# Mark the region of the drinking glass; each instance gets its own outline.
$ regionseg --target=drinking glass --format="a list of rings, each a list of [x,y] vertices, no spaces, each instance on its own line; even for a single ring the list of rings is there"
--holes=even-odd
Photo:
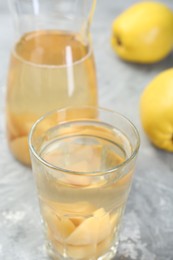
[[[25,164],[29,165],[30,161],[28,145],[28,134],[34,122],[43,114],[51,110],[68,106],[81,105],[89,105],[93,106],[97,105],[97,88],[96,75],[90,31],[90,27],[95,6],[97,0],[9,0],[10,10],[14,19],[15,31],[15,37],[11,55],[11,59],[8,73],[6,110],[7,124],[7,133],[9,146],[13,154],[17,159]]]
[[[89,107],[82,107],[80,108],[67,108],[49,113],[44,116],[35,123],[30,133],[29,143],[33,170],[38,192],[39,201],[44,224],[44,228],[47,240],[48,251],[53,259],[92,260],[96,259],[103,260],[108,260],[115,256],[117,249],[119,229],[132,181],[136,159],[140,143],[138,131],[135,127],[128,119],[117,113],[104,109]]]

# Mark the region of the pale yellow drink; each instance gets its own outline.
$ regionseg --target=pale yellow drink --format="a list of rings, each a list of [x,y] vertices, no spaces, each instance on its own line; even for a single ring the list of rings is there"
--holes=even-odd
[[[119,173],[105,174],[124,162],[130,152],[131,148],[125,136],[116,129],[109,128],[108,126],[98,122],[88,121],[85,123],[81,122],[65,123],[58,126],[51,132],[56,132],[58,138],[45,144],[40,152],[40,156],[49,164],[57,167],[57,170],[46,167],[45,171],[39,170],[39,165],[35,165],[36,176],[40,202],[41,210],[44,222],[46,235],[48,239],[49,248],[54,259],[81,259],[79,260],[97,259],[108,252],[111,247],[116,249],[117,233],[119,229],[120,222],[129,190],[133,171],[131,170],[123,176],[123,172]],[[117,143],[126,142],[127,151]],[[67,171],[65,175],[60,171],[64,169]]]
[[[11,60],[8,81],[7,106],[7,128],[9,144],[12,151],[16,158],[26,164],[30,164],[30,161],[27,142],[28,134],[33,123],[43,114],[53,109],[76,105],[96,105],[97,101],[95,68],[93,58],[93,53],[89,43],[83,41],[79,35],[71,34],[55,31],[34,31],[26,34],[18,41],[13,50],[11,56]]]
[[[104,109],[93,107],[76,107],[57,110],[45,115],[34,124],[29,137],[29,143],[32,165],[39,198],[41,211],[43,219],[49,252],[53,259],[57,260],[61,259],[80,260],[107,260],[112,259],[116,255],[118,238],[118,233],[123,213],[130,189],[137,155],[140,142],[138,132],[134,126],[128,119],[117,113]]]

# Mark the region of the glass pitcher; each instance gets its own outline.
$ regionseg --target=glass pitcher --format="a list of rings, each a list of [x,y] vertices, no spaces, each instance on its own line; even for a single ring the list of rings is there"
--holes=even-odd
[[[9,0],[10,9],[14,19],[16,34],[16,40],[11,55],[11,59],[8,78],[7,101],[7,133],[9,146],[13,154],[18,160],[27,165],[31,164],[28,147],[28,134],[34,122],[43,114],[51,110],[69,106],[97,105],[97,89],[96,74],[90,35],[90,27],[95,6],[97,0]]]

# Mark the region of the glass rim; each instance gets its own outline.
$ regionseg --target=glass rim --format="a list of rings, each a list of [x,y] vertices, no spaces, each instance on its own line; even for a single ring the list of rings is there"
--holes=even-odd
[[[33,125],[29,133],[28,140],[30,152],[36,157],[38,161],[47,167],[57,171],[60,171],[67,174],[71,175],[84,176],[88,176],[88,174],[91,176],[99,176],[109,174],[114,172],[124,167],[125,166],[135,158],[139,150],[140,146],[140,136],[138,131],[135,125],[125,116],[120,113],[107,108],[91,106],[83,106],[75,107],[77,106],[71,106],[62,108],[58,109],[55,109],[46,113],[37,120]],[[72,109],[88,109],[86,108],[90,109],[107,112],[112,114],[113,115],[121,117],[121,119],[125,120],[133,130],[136,136],[137,142],[133,152],[132,152],[130,156],[121,163],[114,167],[107,170],[99,171],[94,171],[84,172],[74,171],[59,167],[52,164],[43,159],[37,152],[34,147],[32,143],[32,137],[36,128],[39,124],[40,123],[49,116],[52,115],[57,112],[61,112]]]

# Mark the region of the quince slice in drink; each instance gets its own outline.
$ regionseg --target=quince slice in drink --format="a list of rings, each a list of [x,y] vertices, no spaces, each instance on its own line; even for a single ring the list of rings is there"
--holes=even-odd
[[[101,256],[108,251],[111,246],[111,245],[113,242],[114,237],[111,235],[109,236],[98,244],[97,246],[96,253],[96,257],[97,257]]]
[[[110,214],[109,217],[109,224],[108,224],[110,228],[109,231],[111,232],[106,234],[108,234],[108,236],[106,236],[104,240],[100,241],[97,245],[97,251],[96,256],[98,257],[102,255],[108,251],[108,250],[111,246],[111,245],[115,239],[115,233],[117,229],[119,222],[120,217],[120,213],[118,210],[118,212]]]
[[[96,217],[90,217],[86,219],[75,229],[75,231],[67,238],[66,243],[75,246],[82,246],[86,245],[95,244],[97,240],[98,232],[98,224],[95,218]]]
[[[103,208],[100,209],[94,212],[94,214],[93,214],[98,225],[98,228],[97,239],[96,243],[98,243],[103,240],[108,236],[109,236],[111,232],[110,217],[108,212],[107,214]]]
[[[133,170],[131,171],[120,178],[115,185],[120,186],[118,187],[125,186],[130,186],[132,179],[133,175],[133,171],[135,170]]]
[[[44,219],[48,227],[52,232],[58,241],[61,242],[65,239],[75,230],[75,226],[71,220],[65,217],[63,218],[58,217],[55,212],[47,208],[44,208],[44,214],[43,212],[44,218]]]
[[[73,143],[70,143],[69,147],[67,147],[68,149],[68,164],[67,166],[69,170],[81,172],[82,173],[99,171],[100,170],[101,160],[101,156],[102,146],[97,144],[87,143],[88,142],[87,138],[89,138],[89,142],[91,142],[92,138],[88,137],[86,137],[83,142],[83,140],[77,137],[78,138],[73,138]]]
[[[83,245],[96,244],[105,239],[109,235],[111,231],[110,229],[110,225],[109,220],[110,222],[109,215],[103,210],[105,209],[100,209],[96,211],[95,211],[92,216],[84,220],[75,230],[68,238],[66,241],[68,244],[75,245]]]
[[[88,161],[81,161],[77,163],[75,163],[69,166],[69,170],[72,171],[79,173],[77,174],[66,174],[65,180],[70,184],[80,186],[86,186],[90,185],[91,181],[91,179],[90,177],[83,174],[82,173],[89,171],[89,166],[87,162]],[[80,173],[81,171],[81,175]]]
[[[11,141],[10,141],[9,145],[11,149],[12,152],[16,158],[16,159],[20,161],[26,165],[30,165],[30,156],[28,146],[28,136],[22,136],[24,137],[20,137],[15,139]]]
[[[50,243],[51,241],[52,246],[58,253],[63,255],[64,251],[64,244],[58,241],[57,242],[57,238],[56,240],[54,234],[48,227],[46,231],[47,231],[46,235],[47,233],[47,238]]]
[[[28,135],[34,123],[39,119],[40,115],[39,115],[32,113],[21,113],[23,114],[17,113],[11,113],[7,111],[7,127],[9,131],[10,134],[11,132],[12,139],[18,136],[24,136]],[[36,133],[37,131],[39,136],[40,135],[44,133],[52,126],[54,126],[56,120],[58,125],[58,120],[54,114],[54,116],[46,118],[46,119],[40,122],[38,127],[37,128]]]
[[[119,224],[121,216],[121,211],[123,210],[119,211],[119,209],[117,212],[113,213],[110,214],[110,223],[111,233],[115,233],[116,232],[118,228],[120,223]]]
[[[55,238],[52,232],[53,231],[48,230],[47,234],[48,238],[52,244],[53,248],[60,254],[62,255],[65,253],[69,257],[75,259],[85,259],[91,257],[93,257],[96,251],[96,245],[92,244],[94,245],[78,246],[76,246],[68,245],[64,243],[62,243],[58,241]]]
[[[31,128],[34,123],[38,118],[39,117],[34,114],[28,113],[17,114],[12,113],[8,113],[7,115],[8,119],[7,122],[9,129],[13,135],[16,134],[14,135],[18,134],[18,136],[24,136],[28,135]]]
[[[73,216],[75,217],[70,217],[70,219],[75,226],[76,227],[77,227],[86,219],[84,217],[80,217],[76,216],[77,217]]]
[[[67,218],[65,218],[61,219],[58,223],[57,221],[57,230],[59,231],[60,235],[63,239],[65,239],[75,230],[75,226],[72,222],[72,221]]]
[[[111,131],[108,129],[104,127],[95,126],[87,127],[87,126],[83,129],[82,134],[84,135],[88,135],[97,137],[101,137],[102,139],[109,140],[116,143],[121,144],[122,142],[122,137],[118,134],[117,134],[113,131]]]
[[[70,144],[69,146],[67,145],[64,147],[59,147],[52,151],[48,153],[42,155],[43,159],[47,161],[49,163],[53,165],[62,169],[62,176],[65,176],[62,178],[62,182],[66,182],[73,185],[82,186],[87,186],[91,183],[91,178],[83,174],[90,172],[91,168],[91,163],[88,162],[88,156],[92,157],[92,149],[87,146],[82,145],[84,146],[75,145]],[[71,171],[68,174],[68,172],[64,174],[63,175],[63,170]],[[95,158],[93,162],[95,165]],[[73,151],[71,146],[73,146]],[[91,157],[90,160],[91,162]]]

